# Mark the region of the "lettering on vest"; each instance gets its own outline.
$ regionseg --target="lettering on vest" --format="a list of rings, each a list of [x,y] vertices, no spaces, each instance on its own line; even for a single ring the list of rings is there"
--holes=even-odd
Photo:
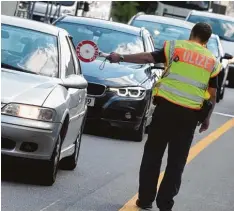
[[[213,70],[215,64],[215,60],[206,56],[191,50],[180,48],[176,48],[174,53],[175,57],[177,57],[181,58],[180,61],[181,62],[182,62],[196,66],[204,69],[210,72]]]

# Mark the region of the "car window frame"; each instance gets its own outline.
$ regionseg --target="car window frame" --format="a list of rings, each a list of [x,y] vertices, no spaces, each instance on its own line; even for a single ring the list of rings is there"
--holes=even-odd
[[[77,56],[76,52],[75,48],[76,49],[72,41],[72,37],[70,35],[66,37],[69,45],[70,50],[72,53],[73,61],[75,65],[74,64],[75,68],[75,71],[76,75],[82,75],[81,67],[80,62]]]
[[[152,52],[152,49],[150,49],[151,47],[151,45],[148,39],[149,35],[149,32],[144,31],[143,36],[144,43],[145,47],[145,52]]]
[[[72,61],[73,59],[74,73],[73,73],[74,75],[76,71],[73,57],[70,47],[69,43],[66,37],[69,36],[65,33],[60,33],[60,42],[61,58],[61,78],[66,78],[70,75],[72,74],[67,75],[66,72],[67,72],[66,67],[66,60],[64,56],[63,49],[62,49],[64,44],[61,43],[64,42],[66,40],[70,53],[71,51]]]

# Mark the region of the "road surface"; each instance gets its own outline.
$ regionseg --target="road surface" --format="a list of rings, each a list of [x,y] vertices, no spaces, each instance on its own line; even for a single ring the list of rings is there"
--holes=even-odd
[[[26,169],[20,166],[14,166],[10,173],[6,173],[3,167],[2,172],[1,207],[3,211],[116,211],[120,210],[124,211],[137,211],[138,209],[133,206],[138,186],[138,174],[144,143],[137,143],[126,140],[121,140],[114,133],[110,132],[109,134],[100,134],[103,136],[85,135],[83,136],[79,165],[74,171],[59,171],[56,183],[51,187],[40,186],[34,183],[30,175],[34,173],[32,169]],[[183,176],[183,181],[180,193],[176,198],[175,206],[173,211],[234,211],[234,164],[233,166],[234,155],[233,151],[234,147],[234,89],[228,89],[225,94],[225,98],[222,102],[218,104],[212,117],[211,125],[209,131],[202,134],[196,133],[187,166]],[[166,156],[165,154],[164,163],[162,170],[163,171],[165,167]],[[36,174],[38,178],[44,172],[40,172]]]

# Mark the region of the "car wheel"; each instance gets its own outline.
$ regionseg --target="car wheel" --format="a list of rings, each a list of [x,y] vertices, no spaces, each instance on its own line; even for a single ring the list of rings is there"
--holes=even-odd
[[[76,168],[78,160],[80,148],[81,143],[81,139],[82,133],[80,132],[76,140],[74,149],[74,153],[70,156],[63,158],[60,163],[60,169],[67,170],[74,170]]]
[[[133,140],[136,142],[141,142],[143,139],[145,134],[146,126],[147,120],[146,122],[146,117],[144,116],[141,124],[138,130],[137,131],[133,131],[132,137],[133,135]]]
[[[220,96],[221,94],[221,89],[219,88],[217,89],[216,102],[219,103],[221,98]]]
[[[56,179],[59,163],[61,151],[61,137],[59,136],[55,147],[51,158],[49,161],[44,161],[42,165],[42,183],[48,186],[52,186]]]
[[[83,135],[84,127],[85,127],[86,115],[85,116],[83,120],[81,128],[77,138],[75,142],[74,153],[70,156],[63,158],[60,162],[60,169],[67,170],[74,170],[76,168],[78,161],[80,149],[82,136]]]
[[[220,99],[223,99],[224,97],[225,90],[225,86],[224,85],[223,90],[220,94]]]

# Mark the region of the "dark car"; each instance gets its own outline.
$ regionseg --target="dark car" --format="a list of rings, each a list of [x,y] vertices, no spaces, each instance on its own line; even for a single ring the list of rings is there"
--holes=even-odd
[[[100,58],[90,63],[81,63],[84,75],[88,83],[88,107],[87,124],[94,122],[98,124],[100,120],[111,126],[125,129],[128,128],[132,133],[132,139],[136,141],[141,141],[144,134],[145,128],[151,121],[153,111],[155,107],[152,102],[152,89],[161,73],[161,71],[156,69],[153,64],[138,65],[129,63],[113,64],[106,62],[103,70],[99,68],[103,63],[104,58]],[[99,50],[105,53],[117,52],[123,54],[146,52],[150,52],[154,50],[154,45],[150,34],[146,29],[142,29],[119,23],[97,19],[71,16],[67,16],[59,18],[54,24],[68,31],[72,38],[75,46],[83,40],[91,40],[97,43]]]
[[[204,22],[209,23],[212,27],[213,33],[218,35],[221,41],[225,54],[231,58],[234,54],[234,18],[229,16],[219,14],[204,12],[195,11],[191,11],[187,17],[186,20],[189,22],[195,23],[200,22]],[[228,87],[229,86],[234,88],[234,64],[230,64],[229,66],[229,70],[227,78]]]
[[[161,17],[153,15],[146,15],[141,13],[136,15],[129,21],[129,25],[140,27],[144,27],[149,30],[153,38],[157,50],[163,48],[163,45],[166,40],[185,40],[189,39],[190,33],[192,28],[194,24],[186,21],[167,17]],[[212,34],[212,35],[207,45],[208,49],[212,52],[217,59],[223,62],[223,67],[218,77],[218,81],[219,85],[218,88],[217,103],[223,98],[228,70],[228,66],[224,59],[228,59],[230,57],[224,54],[219,38],[217,35]]]

